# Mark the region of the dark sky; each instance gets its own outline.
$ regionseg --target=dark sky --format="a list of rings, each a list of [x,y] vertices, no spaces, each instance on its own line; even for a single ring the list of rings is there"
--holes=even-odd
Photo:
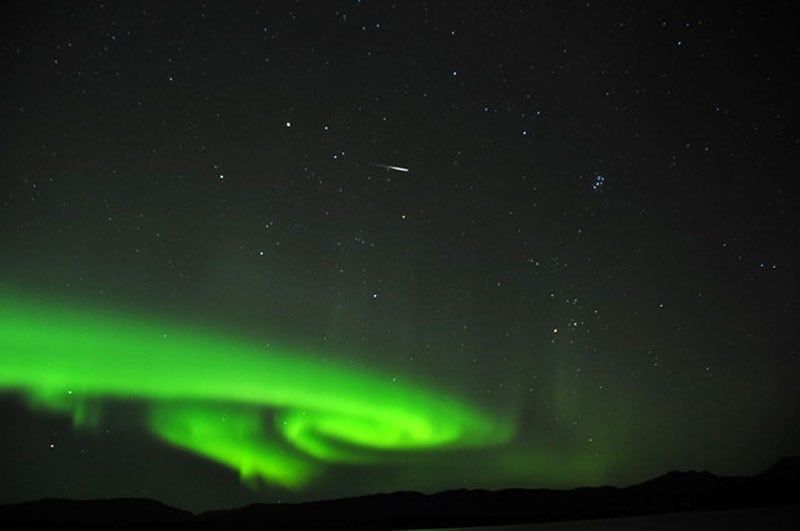
[[[719,474],[751,474],[800,449],[798,310],[798,212],[793,183],[798,169],[798,34],[789,2],[361,2],[3,2],[0,14],[0,367],[0,503],[43,497],[146,496],[195,510],[280,500],[304,500],[384,491],[629,484],[674,469],[706,469]],[[274,451],[314,471],[288,488],[280,474],[251,472]],[[218,428],[229,413],[237,429]]]

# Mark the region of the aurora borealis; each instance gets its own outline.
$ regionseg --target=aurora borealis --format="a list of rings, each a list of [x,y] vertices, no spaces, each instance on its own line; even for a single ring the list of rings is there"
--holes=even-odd
[[[196,511],[267,501],[293,502],[394,491],[632,484],[678,468],[732,475],[757,473],[784,455],[800,454],[797,243],[798,87],[798,45],[791,2],[675,3],[656,5],[627,2],[455,2],[345,0],[329,2],[5,2],[0,29],[0,504],[47,497],[146,497]]]
[[[77,425],[86,422],[87,403],[109,399],[144,401],[148,407],[148,426],[157,435],[174,444],[234,467],[245,480],[260,479],[290,488],[306,485],[315,469],[308,459],[291,455],[278,444],[271,443],[256,407],[276,407],[275,429],[297,449],[321,462],[362,462],[377,458],[362,451],[471,446],[503,443],[511,437],[513,427],[447,398],[407,384],[394,384],[342,368],[316,365],[312,357],[296,352],[281,352],[214,336],[98,314],[84,314],[69,307],[36,307],[21,298],[0,301],[0,388],[20,391],[38,405],[71,412]]]

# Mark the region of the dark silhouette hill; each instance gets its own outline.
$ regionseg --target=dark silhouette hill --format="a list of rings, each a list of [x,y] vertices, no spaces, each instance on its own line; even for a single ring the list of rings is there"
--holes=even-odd
[[[783,457],[776,463],[758,476],[763,479],[776,480],[795,480],[800,477],[800,456],[794,457]]]
[[[512,524],[634,516],[662,513],[790,505],[800,507],[800,458],[792,457],[783,459],[762,473],[748,477],[720,477],[708,472],[670,472],[657,478],[629,487],[587,487],[570,490],[533,489],[481,490],[453,490],[429,495],[416,492],[399,492],[295,504],[254,504],[237,509],[210,511],[197,515],[145,499],[72,500],[52,499],[0,506],[0,528],[31,526],[63,529],[67,528],[166,529],[408,529]]]
[[[127,498],[88,500],[75,500],[55,498],[46,498],[41,500],[0,506],[0,527],[15,523],[48,528],[66,528],[70,529],[87,527],[106,528],[141,528],[157,526],[174,526],[179,527],[192,521],[196,516],[190,512],[168,506],[155,500],[139,498]]]

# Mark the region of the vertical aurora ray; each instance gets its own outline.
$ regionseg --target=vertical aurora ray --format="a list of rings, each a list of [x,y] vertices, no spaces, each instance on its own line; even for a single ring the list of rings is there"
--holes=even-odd
[[[419,385],[397,383],[333,364],[321,365],[302,352],[265,347],[251,341],[163,323],[0,295],[0,389],[22,393],[31,402],[72,416],[76,424],[89,423],[99,415],[98,405],[105,400],[128,400],[142,403],[147,410],[148,428],[161,439],[237,470],[245,481],[258,479],[291,488],[302,487],[323,471],[325,463],[368,463],[397,451],[476,447],[504,443],[514,434],[513,423]],[[274,426],[267,426],[263,409],[273,410]]]

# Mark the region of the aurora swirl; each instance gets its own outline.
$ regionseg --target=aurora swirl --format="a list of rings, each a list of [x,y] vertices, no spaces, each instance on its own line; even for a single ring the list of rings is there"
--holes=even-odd
[[[97,405],[105,400],[135,401],[145,406],[148,430],[169,443],[237,470],[245,481],[259,480],[289,488],[301,488],[323,471],[325,463],[368,463],[390,458],[396,453],[443,448],[475,447],[503,443],[514,434],[513,422],[493,417],[490,413],[424,386],[394,381],[387,377],[328,362],[324,363],[304,352],[268,346],[257,341],[185,326],[16,296],[1,295],[0,300],[0,386],[2,390],[21,393],[31,403],[71,415],[77,425],[93,422]]]

